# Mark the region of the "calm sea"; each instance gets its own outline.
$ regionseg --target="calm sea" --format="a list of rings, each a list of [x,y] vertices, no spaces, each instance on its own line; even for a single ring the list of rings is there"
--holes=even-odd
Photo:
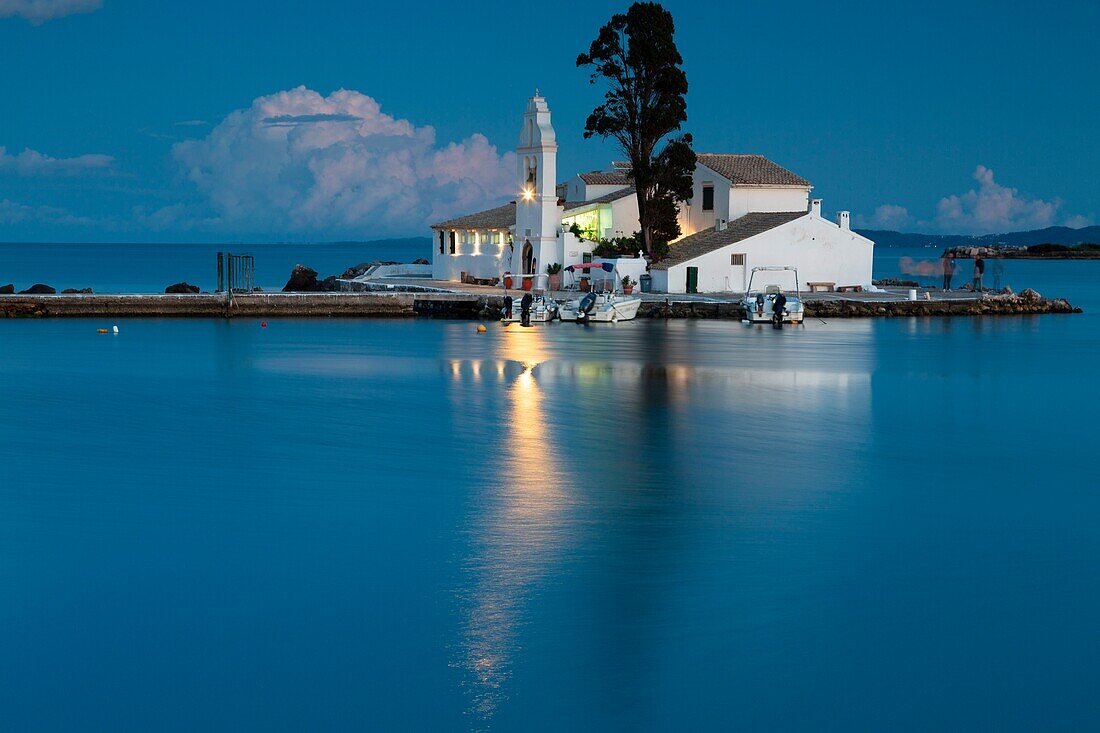
[[[778,332],[721,322],[638,321],[610,326],[491,327],[481,336],[467,322],[336,320],[303,321],[123,320],[118,336],[95,333],[107,321],[0,320],[0,729],[16,731],[673,730],[1094,730],[1099,727],[1100,499],[1092,450],[1098,401],[1094,369],[1100,354],[1100,263],[1007,263],[1006,282],[1068,297],[1090,311],[1081,316],[817,321]],[[900,257],[923,254],[883,250],[877,275],[895,274]],[[41,248],[40,272],[55,266],[54,249]],[[116,283],[151,282],[122,269]],[[329,270],[372,257],[355,253]]]
[[[210,244],[36,244],[0,243],[0,285],[13,283],[19,291],[37,283],[51,284],[56,290],[92,288],[96,293],[136,293],[163,292],[168,285],[185,281],[213,292],[217,283],[217,253],[227,251],[237,254],[252,254],[255,258],[257,284],[268,291],[281,289],[296,264],[303,264],[317,271],[320,277],[342,274],[349,266],[376,260],[408,262],[418,258],[431,258],[431,241],[426,239],[383,240],[362,243],[226,245]]]

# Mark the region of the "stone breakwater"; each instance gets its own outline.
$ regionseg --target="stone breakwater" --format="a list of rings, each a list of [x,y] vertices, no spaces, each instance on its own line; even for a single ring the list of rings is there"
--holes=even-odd
[[[422,294],[334,293],[273,293],[261,294],[235,295],[230,305],[223,294],[14,296],[0,297],[0,317],[39,317],[118,318],[152,317],[169,318],[307,317],[413,317],[420,316],[474,319],[482,317],[489,307],[486,298],[473,295],[428,293]]]
[[[976,316],[1059,314],[1081,313],[1081,309],[1073,306],[1064,299],[1044,299],[1029,301],[1018,298],[1005,298],[992,297],[981,300],[959,301],[887,301],[816,300],[805,302],[805,317],[810,318],[844,318]],[[643,302],[638,317],[663,318],[742,319],[744,312],[739,304],[729,302],[670,301],[666,302]]]
[[[152,295],[16,295],[0,297],[0,318],[78,317],[83,318],[182,317],[196,318],[281,317],[419,317],[493,321],[500,318],[504,296],[433,292],[371,293],[276,293],[236,295],[230,305],[223,294]],[[816,299],[804,303],[807,318],[974,316],[1060,314],[1082,312],[1064,300],[1023,294],[992,296],[977,300],[895,301]],[[638,311],[638,318],[683,318],[740,320],[745,313],[738,303],[732,301],[676,300],[671,298],[645,300]]]

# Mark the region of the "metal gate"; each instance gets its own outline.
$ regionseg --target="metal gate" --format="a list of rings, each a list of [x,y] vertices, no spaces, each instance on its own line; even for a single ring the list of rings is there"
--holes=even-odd
[[[217,292],[225,292],[231,300],[233,293],[251,293],[255,290],[254,269],[254,257],[250,255],[234,255],[228,252],[217,252],[217,267],[218,279]]]

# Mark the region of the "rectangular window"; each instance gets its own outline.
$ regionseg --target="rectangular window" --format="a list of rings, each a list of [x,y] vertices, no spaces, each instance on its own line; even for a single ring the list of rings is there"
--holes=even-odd
[[[450,254],[455,255],[457,252],[457,236],[455,231],[450,231]]]
[[[704,186],[702,190],[702,210],[707,211],[714,211],[714,186]]]
[[[745,253],[732,253],[731,256],[731,266],[743,266],[745,263]]]

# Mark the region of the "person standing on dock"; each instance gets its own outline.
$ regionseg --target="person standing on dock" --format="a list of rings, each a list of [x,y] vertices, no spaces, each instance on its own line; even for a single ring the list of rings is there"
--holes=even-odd
[[[954,254],[946,251],[942,258],[943,282],[943,290],[947,291],[951,289],[951,282],[955,271]]]
[[[975,293],[984,291],[983,280],[985,265],[984,260],[979,256],[975,259],[973,273],[973,285]]]

